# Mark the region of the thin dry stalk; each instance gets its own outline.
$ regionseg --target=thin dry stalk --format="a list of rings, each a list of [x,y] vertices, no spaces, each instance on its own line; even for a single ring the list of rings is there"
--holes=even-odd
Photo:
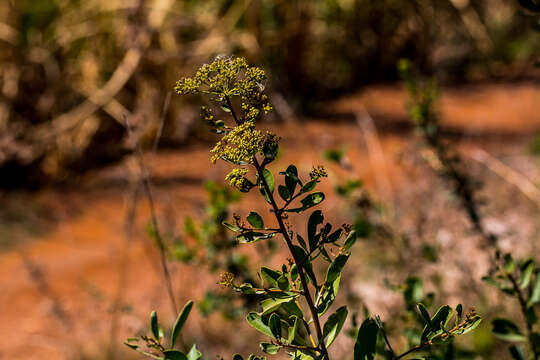
[[[471,158],[484,165],[493,172],[510,184],[514,186],[533,202],[536,206],[540,206],[540,191],[536,185],[525,176],[502,162],[484,150],[482,149],[475,149],[470,155]]]
[[[161,235],[156,212],[154,199],[150,182],[148,170],[144,162],[144,155],[140,144],[137,140],[135,144],[135,153],[140,170],[143,189],[148,201],[150,210],[152,227],[158,247],[160,257],[160,261],[163,273],[165,284],[173,313],[176,317],[178,313],[177,303],[175,298],[170,274],[167,263],[165,244]],[[125,123],[128,135],[128,136],[132,136],[132,130],[126,116],[125,119]]]

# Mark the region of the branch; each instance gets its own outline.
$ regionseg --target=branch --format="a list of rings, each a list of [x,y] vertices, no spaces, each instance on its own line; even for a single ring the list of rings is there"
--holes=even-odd
[[[134,44],[126,53],[111,77],[103,87],[97,90],[85,101],[69,111],[46,123],[36,127],[30,135],[30,138],[38,142],[44,142],[60,133],[71,129],[77,126],[88,117],[101,108],[109,103],[124,86],[134,73],[150,44],[151,36],[154,31],[162,25],[167,10],[172,4],[172,0],[160,0],[155,8],[154,7],[148,16],[147,23],[139,33],[136,38]]]

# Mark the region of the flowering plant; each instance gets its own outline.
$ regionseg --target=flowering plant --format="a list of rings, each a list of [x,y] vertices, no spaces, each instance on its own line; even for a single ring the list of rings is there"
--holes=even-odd
[[[285,350],[293,360],[330,360],[329,350],[345,324],[349,311],[345,305],[334,310],[333,305],[337,298],[342,272],[351,255],[351,250],[356,240],[356,232],[347,224],[335,227],[324,219],[323,212],[318,209],[311,212],[307,219],[306,229],[293,229],[289,222],[289,216],[306,212],[324,201],[324,193],[316,190],[318,183],[328,175],[323,167],[315,166],[308,176],[302,176],[295,165],[290,165],[279,173],[283,183],[277,184],[274,173],[267,167],[277,158],[279,138],[275,134],[258,131],[255,121],[272,109],[264,92],[265,71],[248,65],[243,58],[219,58],[210,64],[202,66],[193,78],[184,78],[176,83],[176,92],[180,94],[208,94],[221,109],[232,118],[231,124],[216,119],[214,111],[206,107],[202,108],[202,116],[222,138],[212,150],[212,162],[223,160],[235,166],[226,177],[230,184],[246,193],[256,188],[267,203],[274,223],[268,226],[259,213],[251,211],[244,220],[237,214],[232,222],[223,222],[224,226],[234,233],[239,244],[249,244],[275,237],[281,237],[292,259],[275,270],[263,265],[260,270],[260,283],[236,283],[232,273],[223,273],[219,283],[243,294],[257,294],[260,299],[260,312],[249,312],[246,322],[269,338],[259,346],[265,354],[274,354]],[[424,305],[418,303],[417,314],[423,325],[420,342],[402,354],[394,351],[385,333],[383,324],[379,317],[366,317],[357,331],[353,359],[364,360],[374,359],[378,352],[387,359],[401,359],[414,352],[423,351],[434,344],[449,342],[455,336],[469,332],[479,324],[481,318],[473,312],[465,315],[460,304],[455,311],[447,305],[441,307],[431,316]],[[180,314],[172,331],[169,346],[163,345],[163,333],[160,329],[155,312],[151,316],[152,337],[129,339],[127,345],[156,359],[198,359],[202,356],[195,346],[186,354],[173,348],[192,306],[190,301]],[[327,263],[325,274],[316,274],[315,262]],[[250,360],[265,359],[252,354]],[[141,350],[141,341],[146,343],[146,350]],[[241,360],[242,356],[234,355],[232,360]],[[239,112],[233,105],[238,102],[240,106]]]

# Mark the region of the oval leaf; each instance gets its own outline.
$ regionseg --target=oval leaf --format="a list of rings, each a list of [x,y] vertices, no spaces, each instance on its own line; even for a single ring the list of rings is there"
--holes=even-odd
[[[185,354],[178,350],[166,350],[162,353],[164,354],[164,359],[167,360],[188,360]]]
[[[257,213],[252,211],[247,217],[247,220],[251,226],[256,229],[263,229],[264,227],[264,223],[262,217]]]
[[[152,311],[150,317],[151,330],[155,339],[159,341],[160,334],[158,320],[156,311]]]
[[[341,306],[334,314],[330,315],[328,319],[324,325],[323,332],[323,338],[329,337],[326,340],[326,346],[329,347],[333,342],[337,336],[340,332],[347,317],[348,313],[346,306]]]
[[[269,322],[269,326],[272,333],[273,337],[279,340],[281,337],[281,321],[278,315],[274,313],[270,317]]]
[[[171,336],[171,347],[174,347],[175,344],[187,319],[189,315],[193,305],[193,300],[192,302],[191,300],[187,302],[177,318],[177,319],[174,325]]]

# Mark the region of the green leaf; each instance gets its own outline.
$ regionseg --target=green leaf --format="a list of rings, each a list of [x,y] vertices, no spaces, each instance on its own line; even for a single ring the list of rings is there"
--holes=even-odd
[[[291,196],[287,187],[283,185],[279,185],[278,188],[278,192],[281,198],[285,201],[289,200]]]
[[[282,273],[269,268],[265,266],[261,267],[261,274],[264,280],[268,281],[270,287],[278,287],[278,280],[282,275]]]
[[[303,317],[303,313],[296,301],[289,301],[291,302],[286,302],[281,305],[278,311],[283,312],[281,311],[285,311],[288,315],[289,316],[295,316],[300,318]]]
[[[261,314],[259,315],[266,315],[271,313],[278,309],[282,304],[287,303],[293,301],[295,297],[287,296],[288,297],[276,298],[270,298],[264,299],[261,303],[262,308],[263,310]]]
[[[266,360],[266,357],[262,356],[256,356],[252,354],[248,357],[248,360]]]
[[[242,234],[237,236],[236,238],[239,243],[244,244],[256,242],[262,240],[268,239],[273,237],[277,234],[275,233],[266,233],[251,231],[247,231]]]
[[[156,311],[152,311],[150,316],[150,320],[151,330],[155,339],[159,342],[160,337],[160,333],[157,315]]]
[[[343,247],[343,251],[345,252],[349,251],[356,241],[357,238],[355,229],[354,231],[353,229],[349,234],[345,240]]]
[[[531,295],[528,301],[527,306],[529,307],[534,305],[540,302],[540,272],[536,271],[536,280],[532,290]]]
[[[312,180],[308,182],[302,187],[300,192],[303,193],[305,193],[311,191],[316,187],[317,181],[318,180]]]
[[[264,180],[268,186],[269,190],[271,194],[274,192],[274,179],[273,175],[270,170],[264,168],[263,173]],[[259,188],[260,192],[268,203],[270,203],[270,199],[269,194],[266,194],[266,190],[262,182],[262,179],[259,179]]]
[[[418,303],[417,306],[418,309],[422,318],[429,329],[432,329],[431,322],[431,318],[426,308],[422,303]]]
[[[337,185],[336,187],[336,191],[339,195],[344,196],[348,196],[355,190],[361,187],[362,187],[363,183],[361,180],[355,179],[350,179],[345,182],[345,183]]]
[[[264,223],[262,217],[257,213],[252,211],[247,217],[247,220],[252,227],[256,229],[264,229]]]
[[[296,335],[298,330],[299,318],[298,316],[293,316],[290,318],[294,318],[294,325],[288,329],[288,337],[287,341],[290,345],[291,344],[295,341]]]
[[[272,333],[273,337],[279,340],[281,337],[281,321],[278,315],[274,314],[273,313],[270,317],[269,321],[269,325],[271,333]]]
[[[325,198],[325,197],[324,193],[320,192],[316,192],[308,195],[301,200],[302,206],[297,208],[291,209],[286,210],[286,211],[300,213],[312,207],[317,205],[322,202]]]
[[[368,318],[362,324],[358,332],[358,333],[354,348],[354,360],[371,360],[375,359],[377,338],[379,328],[374,319]]]
[[[301,246],[303,249],[307,251],[307,246],[305,240],[298,234],[297,233],[297,238],[298,242]]]
[[[308,222],[308,233],[309,247],[312,252],[317,246],[320,236],[316,236],[317,232],[317,227],[324,222],[324,218],[321,210],[315,210],[310,216]]]
[[[344,149],[327,149],[324,153],[324,158],[329,161],[336,162],[334,163],[340,164],[345,154],[345,153]]]
[[[509,351],[511,355],[512,359],[517,360],[524,360],[526,359],[522,349],[519,346],[519,348],[514,345],[512,345],[511,347],[510,345]]]
[[[535,266],[535,262],[531,259],[530,259],[526,261],[521,265],[521,271],[520,286],[521,288],[525,288],[529,285]]]
[[[240,232],[243,230],[237,226],[224,221],[222,223],[223,227],[224,226],[228,229],[234,232]]]
[[[185,354],[178,350],[170,349],[172,350],[167,350],[163,351],[164,357],[165,360],[188,360],[188,359]]]
[[[263,175],[266,182],[269,188],[270,193],[273,193],[274,191],[274,179],[273,175],[271,171],[267,169],[264,169],[263,171]]]
[[[468,325],[464,328],[462,328],[453,333],[457,334],[455,335],[462,335],[467,333],[473,330],[479,325],[482,320],[480,317],[481,316],[475,316],[474,318],[469,321]]]
[[[277,354],[281,348],[281,346],[270,343],[262,342],[264,343],[260,343],[261,350],[265,353],[272,355]]]
[[[421,338],[423,342],[430,340],[439,335],[446,327],[453,313],[453,309],[447,305],[445,305],[440,307],[430,321],[430,325],[426,325]]]
[[[503,260],[503,265],[506,272],[511,273],[515,270],[515,262],[512,257],[511,254],[505,254]]]
[[[317,280],[315,274],[313,270],[312,265],[310,262],[307,262],[303,267],[306,273],[306,274],[311,281],[316,288],[317,286]]]
[[[300,246],[296,245],[293,245],[294,250],[297,258],[300,264],[305,264],[307,261],[308,256],[304,249]]]
[[[462,318],[463,311],[463,307],[462,304],[458,304],[456,307],[456,318],[455,323],[456,325],[460,323]]]
[[[327,311],[328,307],[332,304],[336,297],[339,289],[339,285],[342,271],[349,257],[349,254],[342,254],[337,257],[333,261],[328,268],[324,284],[317,301],[316,305],[318,312],[319,316],[321,316]]]
[[[343,306],[338,309],[331,315],[329,317],[324,325],[323,330],[323,337],[326,338],[326,346],[329,347],[333,342],[341,330],[347,317],[348,313],[346,306]]]
[[[419,302],[423,301],[423,282],[419,277],[411,276],[406,279],[405,284],[405,288],[403,294],[406,303],[409,308],[414,307]]]
[[[137,350],[140,346],[136,344],[132,344],[128,342],[124,342],[125,345],[134,350]]]
[[[536,324],[537,320],[538,322],[538,317],[534,308],[535,307],[529,307],[528,309],[527,307],[526,316],[527,322],[532,325]],[[540,347],[540,343],[539,341],[539,345]]]
[[[296,186],[299,182],[297,169],[294,165],[290,165],[287,169],[285,175],[285,183],[287,188],[290,195],[293,196]]]
[[[173,328],[171,336],[171,347],[174,347],[184,325],[189,315],[193,305],[193,300],[192,302],[191,300],[186,303],[184,307],[178,316]]]
[[[493,327],[492,331],[497,337],[507,341],[525,341],[526,337],[521,333],[516,325],[512,321],[505,319],[501,318],[497,318],[492,321],[492,325]]]
[[[343,233],[343,229],[339,229],[335,231],[328,236],[325,242],[328,243],[333,243],[339,240],[341,237]]]
[[[249,324],[254,328],[260,332],[266,335],[271,337],[273,336],[272,332],[267,324],[264,323],[262,317],[258,314],[254,312],[250,312],[247,316],[246,319]]]
[[[199,360],[201,357],[202,359],[202,354],[197,348],[195,343],[187,355],[187,359],[190,360]]]

